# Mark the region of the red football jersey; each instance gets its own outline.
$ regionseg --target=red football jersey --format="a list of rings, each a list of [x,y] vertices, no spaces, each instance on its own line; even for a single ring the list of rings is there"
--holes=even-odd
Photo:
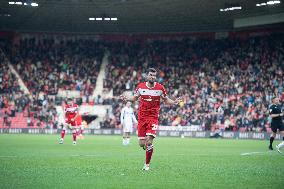
[[[139,106],[139,110],[138,115],[139,119],[158,119],[159,115],[160,107],[160,103],[161,97],[165,98],[167,95],[167,93],[164,86],[163,85],[156,82],[155,83],[153,88],[148,87],[145,82],[138,84],[134,95],[140,97],[139,100],[140,101]]]
[[[64,109],[65,111],[65,118],[69,120],[70,120],[75,117],[78,112],[78,105],[76,104],[72,104],[71,106],[67,104]]]

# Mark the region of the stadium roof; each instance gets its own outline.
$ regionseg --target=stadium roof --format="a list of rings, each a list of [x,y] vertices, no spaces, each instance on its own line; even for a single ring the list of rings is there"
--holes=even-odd
[[[267,2],[269,0],[33,0],[20,1],[4,0],[0,0],[0,30],[33,31],[70,32],[97,33],[134,33],[177,32],[224,31],[233,29],[233,19],[254,16],[273,14],[284,12],[284,1],[277,5],[261,6],[256,6],[257,3]],[[226,11],[220,11],[220,9],[228,8],[234,6],[241,6],[242,10]],[[36,2],[39,6],[30,6],[31,2]],[[102,20],[96,20],[96,18],[102,18]],[[15,2],[10,4],[7,2]]]

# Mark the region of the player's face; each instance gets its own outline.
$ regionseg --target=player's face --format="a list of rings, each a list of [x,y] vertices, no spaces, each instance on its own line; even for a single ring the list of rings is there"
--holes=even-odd
[[[67,103],[68,105],[72,105],[73,101],[72,100],[68,100]]]
[[[129,108],[131,106],[131,102],[127,102],[126,106]]]
[[[154,72],[149,72],[147,78],[147,79],[150,84],[154,84],[154,83],[156,80],[156,74],[158,73]]]

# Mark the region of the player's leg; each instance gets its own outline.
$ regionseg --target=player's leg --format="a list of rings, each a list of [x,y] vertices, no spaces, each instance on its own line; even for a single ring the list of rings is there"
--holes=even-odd
[[[270,139],[269,150],[273,150],[273,146],[272,145],[274,140],[276,136],[276,133],[274,132],[272,132]]]
[[[129,145],[130,143],[130,132],[126,132],[126,144]]]
[[[124,131],[123,138],[123,145],[128,145],[129,143],[129,138],[132,127],[131,124],[127,123],[126,122],[123,126],[123,133]]]
[[[76,137],[77,139],[81,139],[79,132],[80,134],[80,127],[77,127],[76,130]]]
[[[122,124],[123,135],[122,138],[122,143],[125,147],[126,143],[126,131],[125,124]]]
[[[270,139],[269,150],[273,150],[273,146],[272,145],[274,140],[276,136],[277,131],[277,127],[275,125],[271,124],[271,128],[272,132]]]
[[[124,146],[127,145],[126,142],[126,132],[123,132],[123,138],[122,143]]]
[[[70,123],[70,128],[72,131],[73,145],[76,145],[77,133],[77,131],[78,127],[76,122],[75,121]]]
[[[150,168],[150,164],[152,156],[152,155],[154,151],[153,141],[156,136],[156,133],[158,121],[156,120],[151,120],[147,126],[146,137],[145,143],[146,149],[146,157],[145,164],[143,168],[143,170],[149,170]]]
[[[84,126],[82,124],[80,127],[79,135],[80,139],[84,139],[84,135],[83,134],[84,130]]]
[[[145,144],[146,148],[146,157],[145,164],[143,168],[143,170],[149,170],[150,168],[150,163],[153,152],[154,149],[153,144],[154,137],[151,135],[147,135],[149,136],[146,136]]]
[[[63,144],[65,135],[66,133],[67,128],[66,124],[62,124],[61,137],[59,143],[59,144]]]
[[[83,128],[81,124],[77,129],[77,136],[79,139],[83,139],[84,138],[82,134],[83,132]]]
[[[146,130],[146,127],[144,123],[145,122],[139,121],[138,122],[137,129],[138,133],[139,145],[144,150],[146,149],[145,146]]]
[[[77,130],[73,125],[72,127],[72,135],[73,141],[73,145],[76,145],[77,134]]]
[[[139,146],[142,148],[144,149],[142,150],[146,150],[145,145],[146,141],[145,143],[145,137],[143,138],[139,138]]]
[[[283,140],[282,141],[280,144],[276,145],[277,150],[279,153],[283,153],[279,150],[282,150],[280,149],[284,147],[284,129],[280,131],[280,133],[282,137]]]

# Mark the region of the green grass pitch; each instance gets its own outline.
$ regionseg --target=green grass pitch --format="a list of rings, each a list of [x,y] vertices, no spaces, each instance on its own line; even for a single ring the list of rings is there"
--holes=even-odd
[[[72,145],[71,136],[67,134],[64,145],[58,145],[58,135],[11,135],[1,134],[0,139],[0,189],[21,188],[35,189],[52,188],[81,189],[90,188],[94,189],[115,188],[125,189],[130,188],[140,189],[161,188],[229,188],[250,188],[284,188],[284,155],[280,155],[276,151],[267,152],[268,141],[248,140],[207,139],[173,138],[157,138],[154,144],[155,148],[150,171],[146,172],[141,171],[146,153],[138,147],[137,137],[132,137],[131,146],[122,146],[121,136],[86,136],[85,140],[79,140],[76,146]],[[245,155],[240,154],[252,152],[257,152]],[[275,144],[280,142],[275,140]]]

